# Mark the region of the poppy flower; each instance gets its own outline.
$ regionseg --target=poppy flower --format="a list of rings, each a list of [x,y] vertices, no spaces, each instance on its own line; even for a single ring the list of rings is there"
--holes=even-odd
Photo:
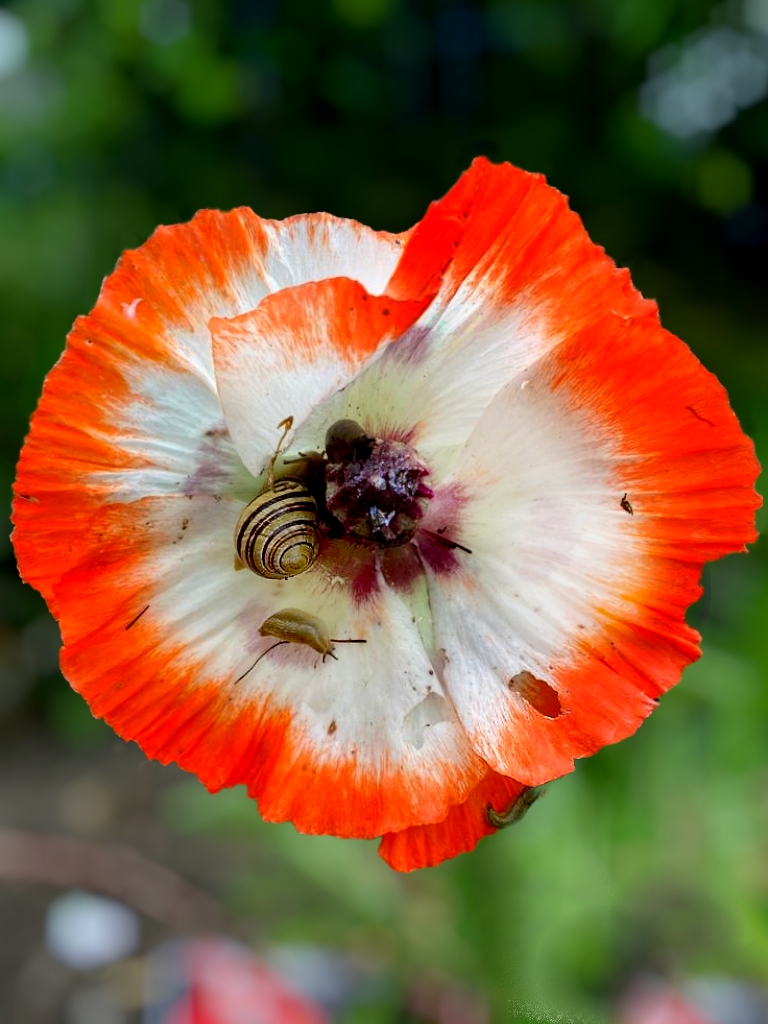
[[[396,236],[321,213],[268,222],[247,209],[201,212],[187,225],[160,228],[105,280],[93,312],[75,322],[62,358],[50,374],[21,456],[16,485],[14,541],[22,577],[41,591],[62,628],[62,672],[95,713],[152,757],[194,771],[211,791],[243,782],[268,821],[292,821],[301,832],[384,838],[379,852],[398,870],[432,864],[473,847],[501,815],[534,788],[573,769],[573,761],[632,734],[700,651],[684,612],[699,595],[701,566],[754,540],[756,458],[719,385],[682,342],[661,328],[656,309],[590,239],[564,197],[538,176],[480,158],[414,228]]]

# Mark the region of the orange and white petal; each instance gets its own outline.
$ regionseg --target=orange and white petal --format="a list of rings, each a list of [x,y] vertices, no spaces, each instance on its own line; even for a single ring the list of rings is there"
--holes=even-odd
[[[235,317],[253,309],[270,291],[331,275],[350,274],[374,291],[383,288],[397,263],[404,239],[322,214],[298,217],[282,222],[264,221],[245,208],[226,213],[205,210],[185,225],[159,228],[141,248],[124,253],[115,272],[105,280],[94,311],[76,321],[61,360],[49,375],[20,460],[16,486],[14,542],[22,576],[40,590],[56,612],[52,586],[82,554],[83,530],[90,516],[110,501],[132,501],[145,496],[189,493],[246,494],[252,482],[232,444],[216,391],[209,323],[212,317]]]
[[[520,783],[490,770],[463,802],[452,807],[445,819],[434,824],[417,825],[399,832],[383,835],[378,854],[395,870],[406,872],[421,868],[434,866],[457,855],[471,851],[483,837],[497,830],[488,822],[487,811],[489,806],[499,813],[504,813],[517,799],[525,787]]]
[[[281,221],[261,220],[248,209],[249,215],[260,221],[265,237],[264,257],[259,269],[270,292],[312,281],[338,277],[346,277],[357,281],[371,294],[378,295],[384,293],[399,262],[412,230],[397,234],[374,230],[355,221],[323,213],[299,215]]]
[[[299,426],[311,412],[344,387],[378,350],[403,334],[424,309],[425,301],[399,301],[369,293],[359,282],[343,277],[290,287],[266,297],[254,310],[234,319],[214,319],[210,322],[218,391],[228,427],[242,460],[255,476],[261,473],[279,435],[276,426],[291,415]],[[323,449],[326,426],[304,436],[308,449]]]
[[[703,561],[740,549],[755,537],[754,512],[760,501],[752,488],[759,469],[750,440],[743,436],[722,388],[684,344],[661,329],[655,315],[629,321],[609,310],[573,330],[571,338],[493,399],[467,443],[455,473],[432,504],[455,518],[449,534],[473,553],[430,551],[429,538],[420,544],[429,572],[436,647],[445,650],[444,684],[476,750],[495,770],[535,786],[571,769],[573,760],[632,733],[655,706],[655,699],[678,681],[683,668],[699,655],[698,634],[684,623],[685,610],[700,594],[699,577]]]
[[[479,158],[445,197],[433,205],[411,234],[387,291],[392,297],[430,300],[422,315],[397,343],[389,346],[336,398],[332,419],[352,415],[355,408],[368,410],[370,432],[408,438],[431,468],[433,482],[449,475],[465,441],[494,395],[505,385],[530,371],[536,362],[609,307],[624,317],[643,317],[656,308],[632,289],[627,271],[620,271],[589,239],[577,215],[568,209],[566,197],[546,184],[543,176],[530,174],[507,164],[495,166]]]
[[[357,606],[346,580],[334,575],[334,552],[317,569],[286,581],[272,581],[232,569],[232,535],[241,504],[201,494],[193,497],[152,498],[107,508],[89,524],[90,548],[56,585],[64,644],[61,667],[73,686],[123,738],[136,740],[148,756],[192,770],[211,790],[244,783],[268,821],[292,820],[300,831],[367,837],[440,819],[475,786],[487,769],[471,749],[427,657],[408,600],[388,588],[381,578]],[[362,639],[365,643],[336,643],[335,660],[299,643],[281,644],[258,633],[263,621],[283,608],[297,608],[323,619],[333,640]]]

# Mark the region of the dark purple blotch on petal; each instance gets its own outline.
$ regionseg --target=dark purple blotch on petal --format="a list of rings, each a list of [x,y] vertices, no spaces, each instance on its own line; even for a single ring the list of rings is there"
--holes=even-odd
[[[360,565],[351,577],[352,592],[355,603],[359,605],[371,599],[378,591],[378,577],[374,560],[375,556],[371,553],[367,562]]]
[[[384,580],[390,587],[402,591],[408,591],[413,587],[417,579],[423,575],[423,566],[416,549],[412,543],[393,548],[389,548],[381,552],[381,569]]]
[[[435,573],[442,574],[456,572],[461,566],[462,551],[443,542],[442,538],[426,531],[420,531],[417,535],[414,542],[416,545],[424,563]]]

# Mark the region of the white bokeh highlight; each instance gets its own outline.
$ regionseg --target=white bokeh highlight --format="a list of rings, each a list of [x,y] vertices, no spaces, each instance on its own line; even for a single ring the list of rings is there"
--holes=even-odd
[[[72,890],[55,899],[49,906],[45,921],[45,942],[50,955],[66,966],[79,971],[90,971],[121,959],[135,952],[140,942],[140,919],[134,911],[117,901],[78,890]]]
[[[0,8],[0,79],[12,76],[22,70],[27,64],[30,46],[29,33],[25,22],[16,15],[9,11]]]
[[[758,103],[768,92],[768,41],[759,35],[739,31],[727,26],[703,28],[685,38],[681,43],[663,47],[649,57],[649,77],[640,88],[640,108],[643,116],[668,134],[685,141],[714,133],[735,119],[739,111]]]

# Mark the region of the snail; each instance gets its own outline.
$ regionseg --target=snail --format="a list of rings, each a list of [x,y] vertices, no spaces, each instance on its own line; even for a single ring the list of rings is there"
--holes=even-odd
[[[351,419],[343,419],[337,421],[328,428],[325,440],[325,449],[327,458],[330,463],[337,463],[357,460],[364,461],[370,454],[375,440],[368,436],[360,425]]]
[[[520,821],[534,802],[546,793],[547,789],[527,787],[522,789],[515,801],[504,811],[498,813],[489,803],[486,807],[486,817],[490,825],[497,830],[505,828]]]
[[[295,476],[287,476],[275,481],[274,468],[282,444],[293,423],[293,417],[288,417],[279,424],[284,432],[267,467],[267,484],[263,491],[245,506],[237,522],[234,535],[236,554],[235,569],[247,567],[260,576],[270,579],[284,579],[301,574],[310,568],[319,554],[318,503],[297,468]]]
[[[334,643],[365,643],[365,639],[338,639],[330,638],[328,629],[324,622],[316,616],[298,609],[287,608],[279,611],[266,619],[259,629],[261,636],[275,636],[281,643],[299,643],[307,645],[322,655],[324,660],[329,656],[335,659]]]
[[[303,644],[310,647],[322,655],[323,662],[329,656],[337,660],[334,651],[334,643],[366,643],[366,639],[336,639],[330,637],[328,627],[320,618],[302,610],[293,608],[285,608],[275,613],[266,619],[259,628],[259,635],[277,637],[277,642],[264,651],[257,659],[235,682],[240,682],[269,652],[284,644],[291,643]]]
[[[284,478],[276,481],[247,505],[239,517],[235,532],[235,544],[237,557],[242,564],[258,575],[270,579],[283,579],[298,575],[311,567],[319,554],[318,511],[317,502],[305,484],[296,479]]]
[[[329,535],[334,536],[340,525],[326,514],[325,503],[324,455],[316,452],[302,453],[286,476],[275,480],[275,465],[282,445],[293,424],[293,417],[289,416],[279,424],[283,434],[268,464],[266,488],[242,510],[235,529],[235,569],[248,568],[259,576],[269,579],[286,579],[300,574],[311,568],[318,556],[320,548],[319,522],[325,517]],[[369,451],[373,441],[353,420],[339,420],[328,429],[326,440],[329,460],[339,462],[362,456]]]

